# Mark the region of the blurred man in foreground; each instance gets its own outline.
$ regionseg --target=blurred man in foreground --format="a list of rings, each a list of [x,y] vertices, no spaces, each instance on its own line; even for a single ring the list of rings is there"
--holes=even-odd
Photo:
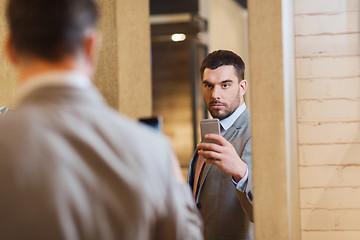
[[[94,0],[8,0],[7,12],[10,34],[6,44],[7,55],[19,72],[19,108],[5,116],[0,123],[0,239],[95,239],[130,239],[202,239],[200,221],[186,185],[174,176],[178,170],[170,146],[162,136],[120,115],[106,106],[101,97],[92,84],[90,79],[94,73],[95,54],[98,42],[96,27],[98,13]]]

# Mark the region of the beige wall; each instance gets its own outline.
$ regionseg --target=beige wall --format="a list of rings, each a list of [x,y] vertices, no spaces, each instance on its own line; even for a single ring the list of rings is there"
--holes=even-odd
[[[249,1],[249,41],[251,88],[252,145],[253,163],[255,239],[300,240],[300,218],[298,172],[298,163],[297,156],[295,80],[294,68],[295,62],[293,43],[294,35],[291,25],[293,14],[287,14],[294,8],[289,0],[284,6],[282,0],[273,0],[269,1]]]
[[[248,48],[249,50],[248,33],[248,10],[243,8],[233,0],[200,0],[200,12],[208,21],[208,31],[207,40],[210,53],[211,52],[220,49],[224,49],[233,51],[239,55],[244,60],[246,68],[245,73],[245,79],[250,80],[250,76],[249,72],[250,66]],[[246,103],[250,108],[250,91],[247,91],[245,98]],[[251,87],[251,81],[249,81],[250,85]]]
[[[208,9],[208,13],[207,17],[209,22],[209,52],[220,49],[228,49],[233,51],[240,55],[247,64],[248,62],[248,21],[247,10],[241,7],[239,4],[232,0],[210,0],[207,7]]]
[[[131,117],[137,118],[151,115],[151,85],[150,62],[150,35],[149,12],[149,0],[98,0],[99,5],[101,12],[100,28],[103,36],[103,47],[100,53],[98,64],[98,71],[95,78],[95,83],[104,96],[108,103],[114,108],[122,112]],[[5,0],[0,0],[0,39],[1,43],[0,58],[0,106],[5,105],[10,105],[16,92],[16,75],[5,58],[3,50],[3,40],[6,34],[6,23],[4,18]]]
[[[317,240],[322,239],[333,240],[342,239],[351,240],[360,239],[360,94],[360,0],[295,0],[296,67],[297,77],[297,91],[299,146],[300,191],[301,197],[302,240]]]
[[[149,0],[98,0],[101,11],[100,29],[103,36],[103,46],[98,63],[98,69],[95,81],[96,85],[102,93],[107,101],[112,107],[133,118],[146,117],[150,116],[152,107],[151,84],[150,47]]]
[[[11,67],[9,62],[5,59],[4,45],[4,41],[6,37],[7,31],[7,26],[5,16],[5,0],[0,0],[0,107],[5,105],[10,106],[13,100],[13,96],[15,95],[16,87],[16,80],[15,70]]]

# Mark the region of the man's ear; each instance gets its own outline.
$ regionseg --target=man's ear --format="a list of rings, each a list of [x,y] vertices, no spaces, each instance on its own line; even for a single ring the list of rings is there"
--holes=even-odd
[[[18,57],[17,56],[16,51],[13,44],[12,39],[10,36],[8,36],[5,41],[5,47],[4,45],[6,55],[9,60],[13,65],[17,65],[18,61]]]
[[[90,30],[86,31],[84,39],[83,48],[85,55],[88,61],[89,62],[93,65],[95,65],[96,59],[101,46],[101,37],[97,31],[95,30]]]
[[[240,83],[240,91],[242,97],[246,92],[247,88],[247,82],[244,78],[244,80],[241,80]]]

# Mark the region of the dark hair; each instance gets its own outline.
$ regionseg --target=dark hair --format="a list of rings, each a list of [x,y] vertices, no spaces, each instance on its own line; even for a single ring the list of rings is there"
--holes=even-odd
[[[28,55],[34,57],[39,57],[49,61],[57,61],[68,55],[75,54],[81,45],[84,39],[84,33],[86,29],[95,27],[98,16],[98,12],[96,4],[93,0],[9,0],[7,8],[7,18],[13,45],[17,52],[23,55]]]
[[[221,66],[227,65],[231,65],[235,67],[239,80],[240,81],[244,79],[245,68],[245,64],[241,58],[241,57],[234,53],[234,52],[226,50],[217,50],[207,55],[207,56],[203,61],[200,68],[200,75],[202,80],[203,78],[204,70],[207,68],[214,70]]]

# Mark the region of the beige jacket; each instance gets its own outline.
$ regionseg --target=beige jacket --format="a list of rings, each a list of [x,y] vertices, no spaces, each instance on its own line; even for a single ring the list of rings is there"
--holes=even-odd
[[[185,184],[176,180],[171,169],[171,148],[163,136],[120,115],[106,106],[96,90],[81,90],[69,87],[46,87],[34,91],[23,100],[18,110],[9,113],[0,119],[0,239],[8,240],[15,239],[54,240],[61,239],[76,240],[80,239],[107,240],[117,239],[128,240],[139,240],[202,239],[202,225],[189,190]]]

